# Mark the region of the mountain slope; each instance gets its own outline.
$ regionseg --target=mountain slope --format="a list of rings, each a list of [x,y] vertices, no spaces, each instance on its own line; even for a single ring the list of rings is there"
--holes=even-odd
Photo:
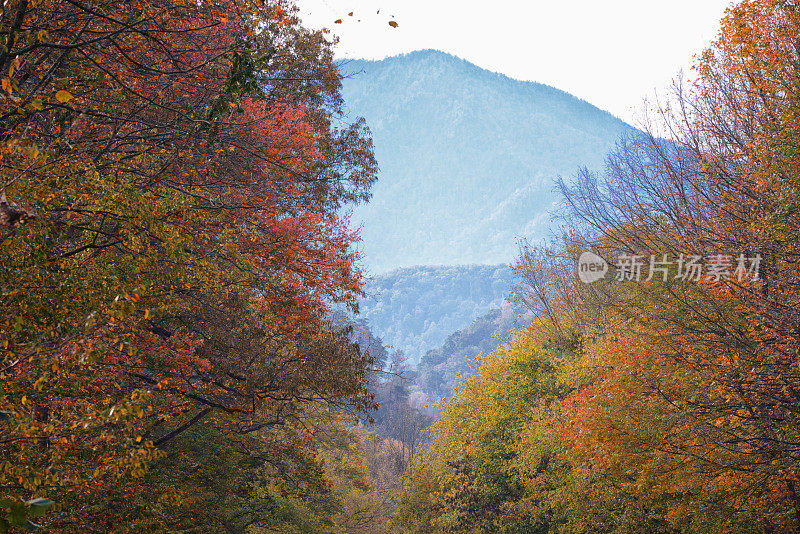
[[[451,396],[455,387],[462,381],[475,375],[478,365],[477,357],[482,353],[487,354],[496,350],[510,335],[516,329],[530,323],[531,315],[527,313],[522,313],[506,302],[500,309],[494,309],[476,319],[468,326],[448,336],[439,348],[428,351],[422,358],[416,370],[415,386],[424,392],[426,398],[447,398]]]
[[[611,115],[562,91],[541,84],[517,81],[479,68],[467,62],[438,51],[422,51],[378,61],[359,60],[340,62],[339,69],[347,76],[342,85],[347,113],[365,117],[373,133],[376,153],[382,171],[370,203],[355,210],[352,223],[362,226],[362,253],[370,273],[381,273],[403,266],[439,264],[498,264],[515,260],[517,235],[537,239],[547,235],[550,224],[548,213],[557,198],[552,185],[557,175],[571,176],[581,165],[599,169],[607,152],[629,127]]]
[[[367,297],[360,304],[360,317],[389,350],[403,350],[412,364],[416,364],[427,351],[439,347],[448,335],[469,325],[472,320],[501,305],[509,292],[514,280],[513,271],[506,265],[486,266],[481,264],[472,266],[426,267],[405,268],[371,278],[366,287]]]

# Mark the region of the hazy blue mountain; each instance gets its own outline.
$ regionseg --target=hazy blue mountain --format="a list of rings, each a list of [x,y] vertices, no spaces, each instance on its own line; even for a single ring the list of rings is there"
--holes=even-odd
[[[362,251],[368,271],[379,274],[403,266],[506,263],[515,260],[517,235],[537,239],[547,235],[550,222],[548,212],[558,197],[552,185],[557,175],[570,176],[581,166],[600,169],[607,151],[629,127],[611,115],[558,89],[536,83],[518,81],[482,69],[465,61],[438,51],[422,51],[378,61],[357,60],[340,62],[340,69],[347,77],[342,90],[348,115],[365,117],[373,133],[376,153],[381,170],[372,201],[353,212],[353,223],[362,226]]]
[[[530,324],[531,314],[522,313],[510,304],[505,304],[501,308],[492,310],[475,320],[466,327],[448,336],[440,347],[429,351],[422,357],[416,370],[414,387],[422,391],[427,398],[450,398],[455,387],[463,380],[475,375],[478,365],[477,359],[480,354],[487,354],[497,349],[504,341],[508,340],[512,331]]]
[[[440,346],[450,334],[467,326],[477,317],[501,306],[514,281],[513,272],[507,265],[470,265],[472,266],[415,267],[399,269],[370,279],[366,286],[367,298],[360,303],[360,317],[390,351],[403,350],[412,365],[417,363],[425,353]]]

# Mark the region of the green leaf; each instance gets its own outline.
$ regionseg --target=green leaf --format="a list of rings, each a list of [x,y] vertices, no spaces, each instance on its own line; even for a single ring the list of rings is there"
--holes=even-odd
[[[25,525],[27,521],[26,514],[26,510],[23,502],[12,502],[10,506],[10,510],[8,515],[8,519],[11,525],[21,527]]]
[[[38,498],[25,502],[30,508],[30,513],[31,517],[42,517],[47,511],[54,503],[52,500],[44,498]]]

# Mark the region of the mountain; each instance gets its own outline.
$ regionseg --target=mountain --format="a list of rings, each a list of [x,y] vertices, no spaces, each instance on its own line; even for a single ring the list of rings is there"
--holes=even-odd
[[[448,335],[469,325],[471,321],[492,309],[501,307],[514,282],[513,272],[508,265],[472,265],[468,266],[431,266],[404,268],[370,278],[366,285],[367,296],[360,304],[360,318],[390,351],[401,350],[405,352],[411,364],[415,365],[426,352],[440,346]]]
[[[536,83],[513,80],[439,51],[425,50],[378,61],[352,60],[339,62],[339,70],[344,74],[343,93],[347,115],[365,117],[371,130],[381,171],[370,203],[357,208],[352,215],[353,224],[361,227],[361,252],[369,272],[380,274],[397,268],[418,265],[495,264],[513,262],[517,252],[515,239],[519,236],[537,240],[548,235],[551,224],[549,212],[558,198],[552,184],[558,175],[571,176],[581,165],[599,170],[608,151],[629,126],[608,113],[555,88]]]
[[[451,396],[455,387],[462,381],[476,374],[478,356],[482,353],[487,354],[493,351],[510,336],[513,331],[530,323],[531,315],[527,313],[521,313],[508,303],[501,308],[492,310],[475,320],[467,327],[448,336],[442,345],[436,349],[428,351],[422,358],[416,370],[415,385],[429,398],[446,398]]]

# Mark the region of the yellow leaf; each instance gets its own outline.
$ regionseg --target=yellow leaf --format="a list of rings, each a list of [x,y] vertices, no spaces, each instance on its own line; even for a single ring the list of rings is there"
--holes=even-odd
[[[73,98],[73,95],[69,92],[65,90],[61,90],[56,93],[56,98],[59,102],[64,103],[68,102],[69,101]]]

